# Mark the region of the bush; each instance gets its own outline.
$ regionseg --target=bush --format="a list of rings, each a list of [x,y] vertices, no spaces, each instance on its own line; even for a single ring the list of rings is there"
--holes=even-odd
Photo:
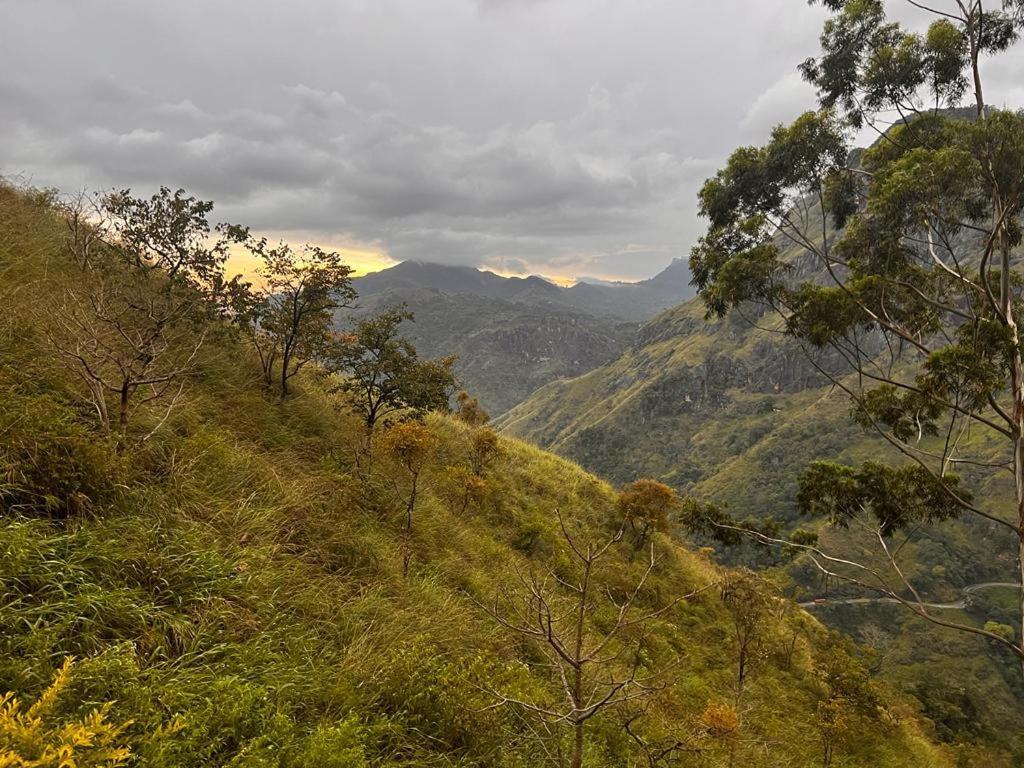
[[[0,697],[0,765],[15,768],[82,768],[116,766],[124,764],[131,756],[131,750],[122,744],[124,731],[130,723],[115,725],[106,720],[110,704],[104,705],[81,719],[63,720],[56,716],[58,705],[70,682],[73,668],[72,660],[68,657],[52,682],[36,701],[26,708],[12,692]]]

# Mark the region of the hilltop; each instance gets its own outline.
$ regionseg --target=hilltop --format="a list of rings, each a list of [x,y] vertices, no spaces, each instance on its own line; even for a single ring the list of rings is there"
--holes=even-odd
[[[7,309],[0,323],[0,581],[0,690],[8,690],[42,719],[23,730],[11,710],[0,721],[0,750],[32,750],[84,727],[114,745],[103,760],[90,742],[78,743],[79,764],[163,766],[536,766],[567,743],[562,720],[541,727],[519,706],[496,706],[494,691],[555,707],[562,693],[538,644],[496,624],[484,608],[500,587],[516,590],[530,573],[574,573],[556,510],[577,541],[606,540],[621,524],[613,488],[574,464],[512,439],[503,439],[469,505],[461,501],[475,429],[441,413],[426,418],[431,447],[409,540],[399,535],[410,489],[405,465],[379,448],[370,467],[357,457],[366,437],[356,416],[315,375],[301,375],[286,401],[261,387],[259,366],[231,330],[214,322],[183,397],[167,415],[148,411],[136,417],[121,451],[97,429],[75,378],[49,345],[48,334],[77,275],[66,255],[66,228],[48,195],[0,189],[0,287]],[[668,536],[654,536],[661,559],[635,600],[652,618],[608,648],[610,674],[660,674],[652,696],[599,713],[588,725],[584,753],[587,766],[644,766],[657,746],[693,765],[821,765],[823,747],[836,750],[833,765],[920,768],[953,766],[953,754],[932,744],[932,726],[905,700],[869,677],[860,651],[773,593],[772,585],[722,568]],[[757,651],[741,697],[736,688],[735,614],[728,585],[747,584],[744,594],[758,606]],[[646,569],[646,558],[625,541],[612,547],[600,576],[611,597],[625,594]],[[599,610],[584,624],[585,636],[603,637],[614,617]]]

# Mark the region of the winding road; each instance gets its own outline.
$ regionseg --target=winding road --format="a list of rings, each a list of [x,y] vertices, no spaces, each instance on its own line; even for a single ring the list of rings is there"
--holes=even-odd
[[[967,586],[962,591],[962,596],[959,601],[951,603],[921,603],[923,607],[933,609],[965,609],[970,595],[979,591],[995,588],[1005,588],[1020,589],[1020,585],[1015,583],[997,582],[987,582]],[[812,601],[798,603],[802,608],[815,608],[833,605],[887,604],[897,604],[901,602],[893,598],[856,598],[828,599],[823,602]],[[917,604],[910,600],[911,604]]]

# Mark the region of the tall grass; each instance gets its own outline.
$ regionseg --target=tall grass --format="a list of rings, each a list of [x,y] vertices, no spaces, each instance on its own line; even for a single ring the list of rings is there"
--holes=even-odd
[[[378,456],[370,473],[354,463],[362,437],[357,420],[311,376],[298,382],[296,396],[282,403],[262,391],[256,366],[226,328],[207,347],[183,401],[153,438],[121,456],[92,427],[74,378],[45,344],[48,302],[75,276],[62,251],[63,229],[46,196],[0,186],[0,294],[8,309],[0,320],[0,687],[28,700],[44,691],[68,656],[77,660],[58,714],[70,723],[105,705],[110,723],[131,722],[121,736],[139,766],[536,766],[544,761],[535,727],[514,710],[494,707],[487,689],[508,688],[539,701],[560,695],[533,646],[503,632],[475,605],[520,573],[545,569],[565,574],[569,559],[556,527],[556,508],[583,537],[605,535],[617,527],[614,489],[578,467],[519,442],[503,441],[503,457],[487,473],[481,500],[461,510],[448,467],[470,464],[470,427],[436,415],[427,420],[440,445],[425,473],[408,579],[403,577],[399,531],[408,488],[401,468]],[[722,746],[700,728],[700,713],[731,695],[732,651],[726,612],[711,591],[661,616],[644,638],[642,663],[670,669],[665,688],[650,700],[643,723],[650,738],[693,737],[704,751],[691,754],[693,766],[719,765]],[[822,691],[816,665],[838,649],[838,640],[810,621],[790,666],[776,652],[795,625],[782,613],[767,626],[764,655],[740,715],[750,744],[747,765],[816,766],[820,747],[812,723]],[[946,760],[922,737],[912,711],[892,698],[870,733],[851,733],[840,765],[943,766]],[[653,608],[722,576],[708,560],[659,535],[664,560],[640,600]],[[588,747],[588,765],[647,765],[622,728],[623,711],[596,719]],[[646,563],[626,544],[601,578],[612,592],[633,585]]]

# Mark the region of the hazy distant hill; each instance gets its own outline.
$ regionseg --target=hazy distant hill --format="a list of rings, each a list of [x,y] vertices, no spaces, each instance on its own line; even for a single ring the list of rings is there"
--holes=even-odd
[[[494,414],[505,412],[538,388],[554,380],[578,376],[617,358],[633,340],[639,324],[692,294],[686,263],[677,260],[658,276],[641,283],[581,283],[565,289],[539,277],[506,277],[468,267],[409,261],[356,280],[361,312],[377,311],[384,306],[404,303],[416,314],[416,322],[405,331],[424,355],[459,354],[458,371],[468,389]]]
[[[506,277],[472,267],[443,265],[424,261],[406,261],[388,269],[359,278],[356,284],[361,296],[366,297],[388,292],[431,290],[445,294],[464,294],[501,299],[520,304],[560,306],[580,310],[590,314],[637,322],[643,322],[694,295],[689,270],[684,260],[676,259],[663,271],[650,279],[635,283],[604,281],[587,277],[570,287],[561,287],[541,277]]]

